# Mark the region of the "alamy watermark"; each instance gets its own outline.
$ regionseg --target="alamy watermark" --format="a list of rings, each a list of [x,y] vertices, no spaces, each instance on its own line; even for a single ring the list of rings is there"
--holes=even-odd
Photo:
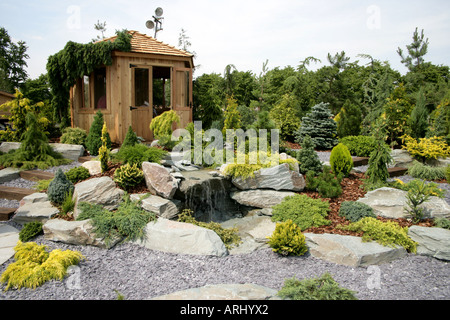
[[[366,11],[369,16],[366,21],[367,28],[370,30],[376,30],[381,29],[381,9],[379,6],[375,5],[370,5],[367,9]]]

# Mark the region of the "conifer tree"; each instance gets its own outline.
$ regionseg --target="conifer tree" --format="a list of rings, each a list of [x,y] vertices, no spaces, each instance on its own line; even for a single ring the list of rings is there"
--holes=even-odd
[[[424,138],[427,132],[428,124],[428,111],[426,107],[426,99],[423,88],[422,90],[421,88],[417,95],[417,99],[416,104],[412,110],[410,119],[411,121],[411,136],[417,139],[420,138]]]
[[[90,154],[94,156],[98,155],[99,149],[102,144],[101,138],[102,134],[102,130],[104,122],[103,114],[99,110],[95,116],[92,124],[89,131],[86,141],[86,147]],[[111,147],[111,140],[108,132],[106,135],[106,145],[109,150]]]
[[[347,136],[358,136],[361,131],[361,111],[358,106],[350,102],[350,100],[346,100],[340,113],[340,118],[337,124],[337,130],[339,138],[343,138]]]
[[[235,100],[232,96],[227,98],[227,108],[226,106],[224,125],[222,132],[225,138],[227,128],[228,129],[239,129],[240,127],[240,115],[238,110],[237,109],[238,105],[236,99]]]
[[[128,146],[134,146],[134,145],[139,143],[136,133],[133,131],[132,126],[129,126],[127,133],[123,142],[121,146],[122,148]]]
[[[317,153],[316,153],[314,149],[315,145],[310,136],[305,136],[301,144],[301,150],[297,153],[297,157],[296,157],[299,162],[299,172],[305,175],[308,171],[312,171],[318,174],[322,171],[322,164]]]
[[[337,133],[337,125],[329,108],[329,104],[323,102],[314,106],[309,114],[302,118],[302,122],[300,127],[296,133],[296,139],[299,144],[303,140],[306,135],[310,136],[318,150],[330,150],[338,144]]]

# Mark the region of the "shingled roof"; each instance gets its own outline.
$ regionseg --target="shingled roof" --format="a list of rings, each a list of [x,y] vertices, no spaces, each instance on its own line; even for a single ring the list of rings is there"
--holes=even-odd
[[[137,31],[127,31],[132,35],[131,42],[131,52],[136,53],[146,53],[168,55],[175,56],[190,57],[194,56],[188,52],[174,47],[164,43],[152,37],[145,34],[140,33]],[[101,41],[113,41],[118,37],[116,36],[108,38]]]

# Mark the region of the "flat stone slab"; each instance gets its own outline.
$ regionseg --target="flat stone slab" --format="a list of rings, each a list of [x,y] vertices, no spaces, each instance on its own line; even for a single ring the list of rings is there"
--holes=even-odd
[[[381,245],[375,242],[363,242],[360,237],[338,235],[334,234],[315,234],[305,233],[306,243],[312,256],[323,260],[341,265],[356,267],[374,265],[378,265],[392,261],[406,256],[407,252],[403,247],[398,247],[394,248]]]
[[[20,173],[20,170],[15,168],[9,168],[9,167],[0,170],[0,183],[3,183],[20,178],[19,171]]]
[[[12,219],[15,223],[24,224],[30,222],[39,221],[44,223],[59,213],[59,210],[50,203],[50,201],[42,201],[44,202],[26,203],[18,208],[15,214]]]
[[[181,254],[216,256],[226,256],[228,252],[224,244],[218,235],[214,231],[191,224],[174,221],[162,218],[159,218],[155,221],[148,223],[145,229],[146,234],[144,239],[135,241],[136,244],[141,245],[147,248],[158,251]]]
[[[85,150],[82,145],[76,145],[56,143],[49,143],[53,150],[61,154],[65,158],[77,161],[80,156],[83,156]],[[11,150],[15,150],[20,148],[21,142],[3,142],[0,146],[0,150],[6,153]]]
[[[203,287],[195,288],[179,291],[169,294],[153,298],[152,300],[281,300],[276,295],[278,291],[270,288],[254,284],[250,284],[230,284],[208,285]]]
[[[0,265],[4,263],[11,258],[15,254],[14,247],[16,246],[19,239],[19,230],[9,225],[5,224],[0,224]]]
[[[285,197],[291,196],[295,196],[297,193],[287,191],[263,190],[257,189],[259,190],[250,190],[233,192],[230,194],[231,198],[240,204],[251,207],[262,208],[270,208],[282,202]]]
[[[443,228],[429,227],[411,226],[408,230],[408,235],[410,238],[418,243],[417,250],[417,254],[430,256],[441,260],[450,261],[450,230],[444,229]]]

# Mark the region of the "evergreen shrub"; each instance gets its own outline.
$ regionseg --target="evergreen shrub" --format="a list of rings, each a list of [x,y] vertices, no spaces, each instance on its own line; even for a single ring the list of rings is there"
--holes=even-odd
[[[312,227],[318,227],[331,224],[331,221],[326,219],[330,210],[329,202],[311,198],[306,195],[302,195],[297,195],[284,198],[281,203],[273,207],[273,212],[272,221],[276,222],[279,221],[283,222],[291,219],[302,231]]]
[[[127,133],[121,146],[121,147],[132,146],[139,143],[138,137],[132,128],[132,126],[129,126]]]
[[[356,222],[362,219],[362,218],[369,217],[376,218],[376,216],[373,211],[373,209],[369,206],[367,204],[355,201],[346,201],[342,203],[341,204],[339,214],[341,216],[352,222]]]
[[[450,230],[450,220],[442,217],[440,218],[436,218],[434,222],[435,222],[435,224],[434,226],[436,227]]]
[[[346,177],[348,176],[353,167],[353,160],[349,151],[347,147],[344,144],[340,143],[335,147],[333,148],[330,157],[330,162],[331,168],[333,172],[336,176],[340,174]]]
[[[68,179],[61,169],[58,169],[53,180],[49,184],[47,192],[48,198],[51,202],[57,205],[61,205],[64,201],[68,195],[74,191],[74,186],[72,182]]]
[[[43,226],[42,222],[36,221],[33,222],[25,223],[22,229],[20,230],[19,235],[19,240],[22,242],[27,242],[31,239],[37,236],[43,232],[42,226]]]
[[[63,133],[60,139],[60,143],[66,144],[85,145],[87,137],[87,131],[81,128],[74,128],[68,127],[63,130]]]
[[[154,147],[148,147],[143,144],[137,144],[133,146],[128,146],[120,148],[119,152],[113,157],[118,160],[124,164],[132,164],[130,165],[136,164],[140,167],[142,164],[142,162],[150,162],[159,163],[163,159],[167,152],[162,149]]]
[[[318,174],[322,171],[322,163],[319,158],[318,154],[314,151],[315,146],[313,141],[310,136],[305,136],[301,142],[301,150],[297,154],[296,158],[299,163],[299,171],[301,174],[305,174],[309,171],[312,171]]]
[[[348,148],[351,155],[361,157],[370,157],[370,154],[375,150],[376,146],[376,139],[372,136],[365,136],[359,135],[361,136],[347,136],[338,140]]]
[[[420,179],[433,181],[434,180],[441,180],[446,179],[446,168],[442,167],[433,167],[429,165],[427,165],[417,161],[414,161],[412,165],[408,168],[408,174],[415,178]]]
[[[305,237],[301,230],[298,226],[294,224],[292,220],[289,219],[284,222],[278,223],[277,222],[275,230],[272,235],[268,237],[269,241],[268,242],[269,246],[273,249],[273,251],[285,256],[293,255],[298,256],[304,255],[308,251],[308,247],[306,246]]]
[[[328,198],[334,198],[338,197],[342,194],[342,190],[341,183],[343,176],[341,172],[337,177],[331,172],[331,168],[328,166],[323,166],[323,170],[317,177],[313,171],[309,171],[306,175],[306,186],[307,190],[313,191],[317,191],[321,197]]]
[[[86,168],[82,166],[78,166],[80,167],[75,167],[65,172],[66,177],[74,184],[75,184],[80,181],[82,181],[88,179],[90,176],[89,170]]]
[[[165,111],[160,115],[152,119],[150,125],[150,130],[152,130],[154,137],[159,138],[160,136],[171,135],[172,133],[172,126],[174,122],[176,123],[180,123],[180,119],[176,112],[172,110],[168,111]]]
[[[144,179],[143,171],[139,168],[137,163],[131,165],[128,163],[120,167],[115,170],[114,175],[114,181],[117,183],[119,187],[125,190],[128,190],[140,184]]]
[[[101,111],[98,111],[95,115],[87,136],[86,141],[86,147],[90,154],[94,156],[99,155],[99,150],[102,145],[102,140],[101,140],[104,121],[103,115]],[[108,131],[106,134],[106,147],[110,150],[112,144]]]

